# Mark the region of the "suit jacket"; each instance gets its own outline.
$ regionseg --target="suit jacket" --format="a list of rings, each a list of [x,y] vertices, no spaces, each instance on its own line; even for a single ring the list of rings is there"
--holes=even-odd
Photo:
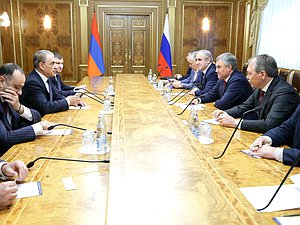
[[[234,71],[227,82],[225,89],[224,88],[224,80],[218,80],[216,85],[207,93],[202,97],[200,97],[202,103],[215,102],[214,106],[222,110],[228,109],[240,104],[243,102],[252,94],[253,90],[245,76],[241,72],[237,71]]]
[[[290,148],[284,148],[283,153],[283,163],[286,165],[291,165],[296,158],[297,158],[300,153],[300,106],[299,104],[296,110],[290,118],[279,126],[274,128],[270,130],[263,135],[268,136],[272,139],[272,146],[277,147],[284,145],[288,145],[292,147]],[[296,165],[300,167],[300,162]]]
[[[38,122],[42,119],[40,113],[35,110],[31,109],[32,117],[33,117],[32,121],[29,121],[23,118],[9,105],[9,112],[12,117],[11,124],[10,126],[3,111],[2,105],[0,103],[0,154],[3,155],[9,148],[15,144],[31,141],[35,140],[36,136],[33,129],[30,125]]]
[[[34,70],[27,76],[25,84],[22,89],[23,94],[22,94],[20,99],[22,103],[27,107],[35,109],[43,116],[46,114],[63,111],[68,110],[69,106],[66,100],[58,90],[52,84],[53,99],[52,103],[50,100],[50,96],[43,81],[37,72]]]
[[[195,74],[196,76],[195,71],[192,70],[191,73],[191,75],[185,79],[181,80],[181,82],[182,88],[187,89],[192,89],[195,85],[196,84],[198,83],[199,85],[200,81],[202,72],[199,70],[197,74],[196,80],[194,82]]]
[[[195,94],[197,96],[203,95],[204,94],[210,91],[216,84],[218,80],[218,77],[216,71],[216,67],[214,63],[212,63],[207,70],[205,75],[203,74],[200,81],[200,85],[198,86],[199,90],[196,91]]]
[[[190,66],[187,71],[185,76],[183,76],[179,79],[177,80],[181,81],[187,78],[191,75],[192,70]]]
[[[62,80],[60,75],[58,74],[56,74],[56,77],[52,77],[50,78],[52,82],[59,91],[61,91],[61,94],[66,97],[72,95],[74,95],[75,94],[74,89],[74,88],[75,87],[64,84]],[[59,88],[59,83],[60,85],[61,88]]]
[[[290,117],[295,110],[300,100],[299,95],[292,86],[280,77],[276,76],[272,81],[265,94],[261,106],[262,110],[254,113],[254,117],[250,120],[248,119],[244,119],[241,125],[241,129],[260,133],[265,132],[274,127],[279,126],[283,122]],[[241,117],[243,113],[254,108],[259,106],[259,101],[260,89],[256,89],[250,97],[243,103],[230,109],[226,110],[228,114],[236,118]]]

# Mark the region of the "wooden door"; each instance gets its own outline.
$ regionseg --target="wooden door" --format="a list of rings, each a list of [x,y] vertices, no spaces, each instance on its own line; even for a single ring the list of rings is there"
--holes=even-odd
[[[107,73],[105,74],[112,75],[129,73],[142,74],[146,74],[149,67],[150,50],[149,19],[149,15],[106,15],[105,21],[107,22],[105,29],[105,37],[108,37],[105,41],[106,46],[110,46],[106,50],[105,56],[107,54],[106,63]]]

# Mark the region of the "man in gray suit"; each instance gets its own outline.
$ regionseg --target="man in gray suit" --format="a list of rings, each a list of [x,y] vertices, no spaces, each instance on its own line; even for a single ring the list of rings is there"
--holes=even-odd
[[[292,86],[280,77],[278,75],[278,71],[277,64],[274,58],[268,55],[264,54],[255,57],[250,60],[247,70],[248,74],[247,77],[252,87],[256,88],[252,95],[243,103],[239,105],[224,111],[219,110],[213,111],[213,116],[219,121],[222,126],[231,127],[235,127],[239,120],[235,120],[234,118],[239,118],[247,111],[261,106],[261,110],[248,115],[243,119],[239,128],[243,130],[262,133],[267,131],[274,127],[278,126],[292,115],[296,108],[300,100],[299,95]]]
[[[0,155],[3,155],[12,145],[24,142],[31,141],[35,139],[37,134],[41,134],[43,130],[47,130],[51,124],[46,121],[42,122],[38,122],[42,119],[40,113],[35,110],[27,108],[19,102],[19,97],[22,93],[22,88],[24,84],[25,80],[25,76],[23,70],[17,65],[13,63],[8,63],[0,66]]]

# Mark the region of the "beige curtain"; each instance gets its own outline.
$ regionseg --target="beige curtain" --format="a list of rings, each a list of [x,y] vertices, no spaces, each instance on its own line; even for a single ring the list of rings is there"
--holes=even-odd
[[[249,43],[249,47],[252,47],[252,55],[254,56],[256,53],[256,49],[258,34],[260,22],[261,14],[262,11],[266,6],[268,2],[268,0],[253,0],[252,5],[251,15],[250,20],[250,32]]]

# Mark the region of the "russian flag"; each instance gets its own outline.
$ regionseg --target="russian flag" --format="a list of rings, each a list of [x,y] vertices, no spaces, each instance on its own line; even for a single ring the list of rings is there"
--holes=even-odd
[[[102,75],[105,73],[105,68],[103,56],[102,51],[102,46],[100,41],[100,37],[98,31],[97,22],[95,13],[93,14],[92,23],[91,34],[88,61],[88,67],[87,72],[89,76],[90,77]]]
[[[161,44],[160,51],[158,59],[158,73],[162,76],[166,77],[167,76],[172,76],[172,64],[171,51],[170,38],[169,25],[168,14],[166,14],[164,26],[164,32],[163,32]]]

